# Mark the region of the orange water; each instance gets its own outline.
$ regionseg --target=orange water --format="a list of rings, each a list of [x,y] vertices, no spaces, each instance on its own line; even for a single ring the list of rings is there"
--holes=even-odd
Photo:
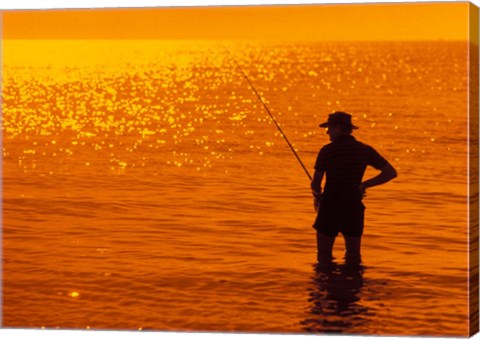
[[[346,110],[354,115],[355,137],[376,147],[396,168],[400,176],[388,185],[368,190],[366,228],[363,243],[364,269],[350,272],[343,264],[341,238],[335,245],[336,266],[330,272],[315,272],[315,233],[311,227],[314,217],[308,179],[220,42],[126,41],[8,41],[4,43],[3,134],[3,322],[6,327],[227,331],[258,332],[333,332],[392,335],[467,335],[467,44],[458,42],[391,43],[226,43],[267,103],[308,168],[312,169],[318,149],[329,140],[318,126],[332,110]]]

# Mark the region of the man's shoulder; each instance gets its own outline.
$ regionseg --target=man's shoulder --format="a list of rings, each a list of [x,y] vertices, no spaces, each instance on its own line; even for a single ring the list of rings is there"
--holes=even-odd
[[[374,148],[370,145],[361,141],[360,141],[356,139],[354,139],[354,142],[360,147],[370,150],[374,150]]]
[[[320,155],[325,155],[330,153],[336,149],[336,146],[334,142],[331,142],[321,147],[319,154]]]
[[[321,150],[329,149],[333,147],[333,143],[331,142],[327,144],[323,146],[322,146],[320,150],[323,151]]]
[[[364,151],[364,153],[368,160],[368,164],[378,169],[380,169],[384,166],[387,161],[375,148],[367,144],[360,142],[359,143]]]
[[[357,146],[357,150],[359,148],[370,151],[375,149],[371,146],[368,144],[358,140],[352,136],[348,139],[345,140],[348,142],[331,142],[323,146],[320,150],[321,153],[327,152],[338,149],[342,149],[342,150],[346,148],[351,149],[353,145],[354,150]]]

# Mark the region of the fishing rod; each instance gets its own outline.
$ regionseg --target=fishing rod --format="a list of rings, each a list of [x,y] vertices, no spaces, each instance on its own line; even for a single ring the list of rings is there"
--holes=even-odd
[[[265,109],[277,128],[280,132],[282,137],[286,142],[293,153],[305,172],[311,182],[312,178],[310,174],[302,161],[297,153],[288,139],[280,126],[266,104],[263,100],[253,84],[247,76],[236,60],[227,48],[223,46],[232,60],[233,60],[237,67],[243,75],[246,80],[252,89],[263,105]]]

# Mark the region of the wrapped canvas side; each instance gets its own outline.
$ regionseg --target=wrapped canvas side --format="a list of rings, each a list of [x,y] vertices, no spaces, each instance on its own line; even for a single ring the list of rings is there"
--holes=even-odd
[[[469,179],[469,216],[470,264],[469,299],[470,297],[470,337],[479,331],[479,272],[478,268],[479,262],[479,190],[478,174],[479,168],[479,130],[478,126],[479,120],[479,35],[479,8],[472,4],[470,6],[470,19],[469,26],[470,30],[469,67],[469,86],[470,90],[469,107],[469,168],[470,172]]]

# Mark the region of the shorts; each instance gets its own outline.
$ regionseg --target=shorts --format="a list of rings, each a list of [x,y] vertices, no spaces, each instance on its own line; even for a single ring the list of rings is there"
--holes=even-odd
[[[364,221],[364,216],[365,206],[360,200],[346,201],[323,200],[320,206],[316,220],[313,226],[317,231],[327,236],[336,237],[338,233],[342,233],[345,236],[357,237],[363,235]]]

